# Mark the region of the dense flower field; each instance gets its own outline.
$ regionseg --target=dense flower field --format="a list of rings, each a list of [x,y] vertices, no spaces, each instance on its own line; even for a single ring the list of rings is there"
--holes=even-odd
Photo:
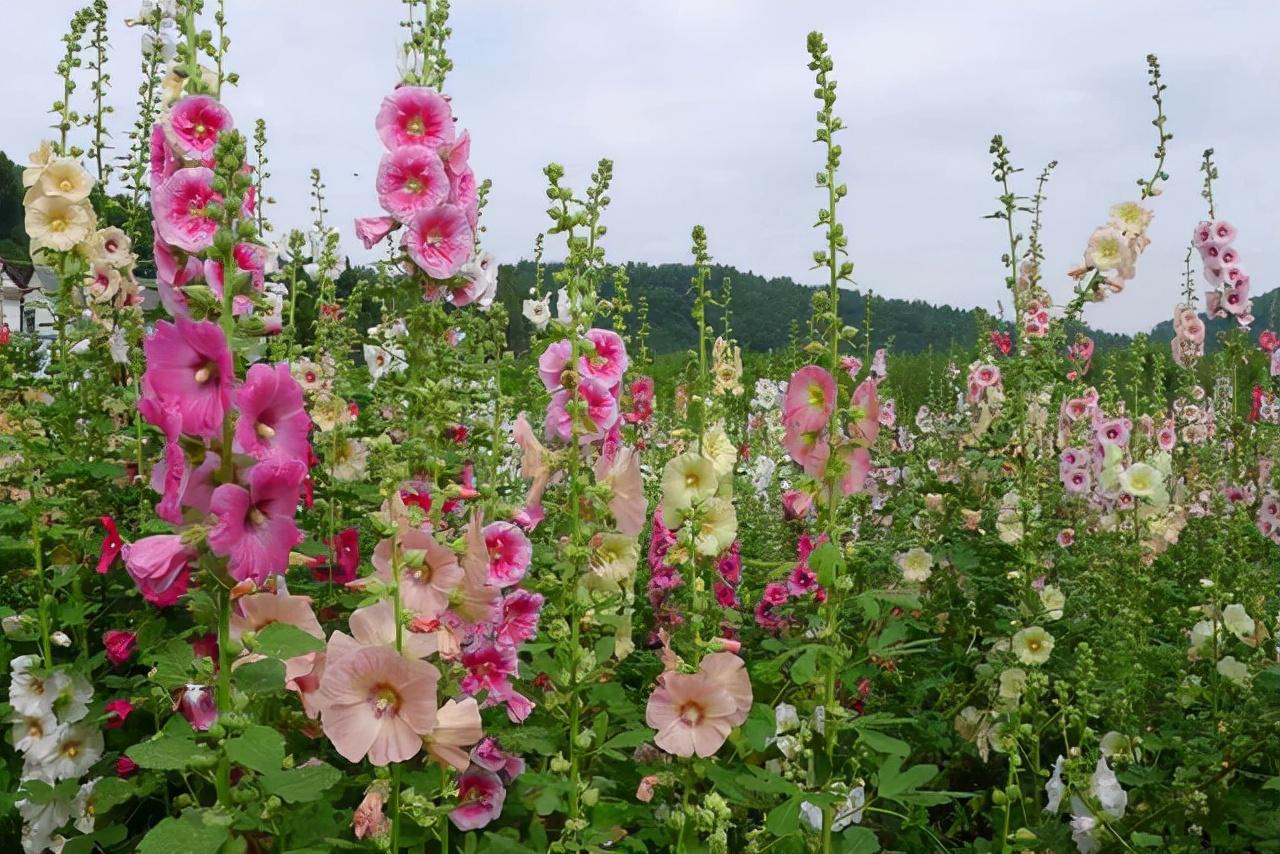
[[[785,353],[743,354],[733,337],[731,289],[710,283],[709,235],[693,227],[695,353],[660,371],[647,348],[647,315],[604,250],[612,164],[604,159],[585,182],[547,165],[548,230],[537,238],[539,275],[517,318],[496,301],[498,265],[482,246],[487,186],[471,168],[465,104],[447,98],[448,3],[408,0],[399,87],[370,97],[367,124],[385,147],[371,190],[382,210],[351,225],[328,223],[320,174],[315,172],[312,229],[278,238],[269,221],[265,124],[250,133],[219,99],[230,84],[222,2],[147,0],[137,20],[144,77],[124,163],[103,156],[108,89],[105,0],[77,15],[65,43],[54,139],[38,141],[22,178],[32,256],[58,276],[47,337],[0,329],[0,553],[7,720],[0,816],[4,850],[195,852],[386,850],[493,852],[1280,851],[1280,665],[1277,660],[1280,493],[1277,335],[1252,316],[1247,248],[1259,238],[1223,219],[1212,151],[1203,154],[1204,221],[1186,223],[1189,247],[1149,245],[1170,143],[1159,64],[1148,56],[1156,162],[1128,200],[1100,208],[1077,270],[1044,270],[1039,226],[1053,164],[1027,183],[1001,136],[993,138],[994,253],[1004,252],[1011,316],[980,319],[980,346],[930,374],[895,372],[895,353],[870,348],[871,317],[849,327],[838,309],[854,270],[839,212],[846,199],[834,70],[821,34],[807,42],[817,101],[817,269],[811,321]],[[1168,297],[1177,332],[1170,350],[1142,341],[1104,361],[1080,330],[1086,308],[1123,289],[1146,253],[1187,253],[1185,286]],[[375,278],[339,295],[344,240],[386,249]],[[1205,316],[1234,318],[1236,328],[1206,353]],[[535,328],[532,353],[508,350],[508,323]],[[565,266],[543,273],[543,240],[564,242]]]

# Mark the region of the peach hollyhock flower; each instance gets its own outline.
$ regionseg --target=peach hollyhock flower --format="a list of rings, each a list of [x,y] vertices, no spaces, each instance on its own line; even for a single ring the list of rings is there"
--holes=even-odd
[[[189,253],[199,253],[211,247],[219,224],[205,211],[210,204],[222,201],[222,196],[212,189],[214,174],[210,169],[201,167],[179,169],[154,191],[152,201],[156,229],[163,242]]]
[[[522,450],[520,469],[521,477],[532,481],[526,497],[524,513],[541,518],[541,499],[546,487],[553,479],[552,472],[547,462],[548,451],[538,439],[525,414],[521,413],[516,419],[513,426],[513,440]],[[530,528],[534,526],[522,524],[522,527]],[[555,477],[560,477],[562,473],[556,472]]]
[[[647,498],[644,491],[639,455],[633,448],[625,447],[610,462],[603,454],[598,460],[595,467],[597,482],[606,485],[610,492],[608,506],[618,530],[627,536],[636,537],[642,532],[647,518]]]
[[[321,718],[324,732],[342,756],[353,763],[368,758],[373,765],[381,766],[410,759],[423,748],[422,736],[434,729],[437,719],[436,694],[439,672],[433,665],[419,660],[406,658],[387,647],[370,647],[360,649],[327,664],[320,685]]]
[[[501,814],[506,794],[506,790],[500,778],[492,772],[479,766],[475,765],[457,777],[459,805],[449,813],[449,817],[454,826],[463,831],[475,830],[486,826]]]
[[[245,632],[257,632],[274,623],[284,623],[300,629],[318,639],[324,640],[324,632],[312,609],[311,597],[280,592],[264,592],[239,597],[231,614],[230,635],[233,640],[240,641]],[[286,660],[287,679],[310,671],[315,652]]]
[[[472,696],[459,700],[449,699],[437,712],[436,726],[422,737],[430,756],[443,765],[449,765],[459,771],[465,771],[471,763],[468,749],[483,738],[483,726],[477,702]]]
[[[379,138],[390,152],[406,146],[429,146],[433,148],[454,144],[455,129],[450,106],[446,98],[434,90],[424,87],[401,86],[384,99],[375,122]]]
[[[396,633],[394,606],[390,600],[382,600],[374,604],[353,611],[349,619],[350,635],[335,630],[330,637],[325,653],[326,659],[331,662],[364,647],[385,647],[394,648]],[[402,655],[413,658],[425,658],[437,652],[439,644],[436,633],[421,633],[410,631],[402,633]]]
[[[649,699],[646,710],[646,723],[657,731],[654,743],[669,754],[688,757],[695,754],[704,758],[712,755],[719,750],[733,728],[745,721],[750,709],[752,698],[751,686],[742,660],[732,653],[720,652],[705,656],[698,672],[691,674],[668,671],[659,676],[658,685]]]
[[[206,163],[210,161],[218,135],[235,127],[230,111],[213,97],[206,95],[194,95],[183,98],[171,107],[168,119],[164,124],[166,139],[176,152],[186,160]]]
[[[69,251],[88,237],[94,228],[95,219],[91,208],[84,202],[71,202],[64,198],[45,196],[35,200],[25,208],[24,229],[31,239],[32,250],[45,248],[57,251]]]
[[[390,830],[390,821],[383,811],[389,792],[389,784],[384,780],[376,780],[366,789],[364,797],[353,813],[353,833],[357,839],[375,838],[387,835]]]
[[[355,228],[357,236],[366,249],[370,249],[387,237],[397,224],[396,220],[392,217],[364,217],[355,220]]]
[[[429,531],[410,529],[399,532],[401,597],[403,608],[429,618],[438,617],[448,606],[450,596],[463,578],[463,571],[454,552],[438,543]],[[372,560],[376,576],[386,582],[392,582],[393,568],[391,563],[392,541],[384,538],[375,548]]]
[[[453,591],[450,597],[450,612],[467,624],[492,623],[497,619],[501,594],[497,586],[491,585],[490,551],[486,538],[482,512],[474,511],[466,530],[464,552],[460,562],[463,570],[462,582]]]
[[[791,377],[783,403],[783,422],[803,433],[818,431],[827,424],[836,402],[836,383],[828,371],[816,365],[808,365],[795,372]]]
[[[474,241],[473,231],[463,210],[453,204],[443,204],[418,211],[407,224],[408,228],[404,241],[410,257],[419,268],[433,279],[448,279],[454,276],[471,257]]]
[[[451,186],[440,156],[432,148],[425,146],[406,146],[394,150],[383,156],[377,173],[376,186],[379,202],[386,211],[401,222],[408,222],[417,213],[446,201]]]

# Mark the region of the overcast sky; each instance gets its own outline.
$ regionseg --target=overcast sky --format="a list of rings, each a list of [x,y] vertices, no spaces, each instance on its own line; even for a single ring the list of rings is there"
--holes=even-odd
[[[810,228],[821,198],[812,181],[823,155],[811,139],[816,107],[805,47],[806,32],[822,29],[834,53],[849,197],[843,208],[858,285],[886,296],[992,308],[1005,296],[1002,276],[1003,224],[981,218],[996,208],[987,144],[993,132],[1005,135],[1027,193],[1044,162],[1058,159],[1045,214],[1046,286],[1063,302],[1088,234],[1115,201],[1136,197],[1136,178],[1150,175],[1155,138],[1144,56],[1153,51],[1162,59],[1171,142],[1166,193],[1154,201],[1153,239],[1128,290],[1086,314],[1101,328],[1132,332],[1169,317],[1180,290],[1183,253],[1193,225],[1205,215],[1198,164],[1204,147],[1215,147],[1221,174],[1215,193],[1220,214],[1240,226],[1238,245],[1257,294],[1272,288],[1279,263],[1280,177],[1271,156],[1279,129],[1280,7],[1268,0],[1214,4],[1164,0],[1141,2],[924,2],[872,3],[759,0],[504,0],[455,0],[451,53],[457,66],[446,88],[473,140],[472,164],[495,184],[485,216],[488,248],[506,262],[530,256],[535,235],[546,227],[543,165],[554,160],[566,165],[570,184],[580,189],[598,157],[616,162],[606,245],[612,260],[687,261],[691,225],[705,224],[715,259],[757,273],[817,281],[808,261],[821,236]],[[372,123],[380,101],[394,83],[400,0],[228,0],[231,69],[243,78],[224,98],[244,128],[261,116],[269,122],[272,217],[281,230],[308,224],[308,170],[319,167],[329,187],[329,213],[354,261],[366,258],[352,232],[352,218],[379,212],[372,184],[381,150]],[[0,0],[9,37],[0,56],[0,148],[19,160],[46,132],[48,106],[61,90],[54,72],[64,26],[79,2]],[[138,3],[111,0],[114,94],[120,133],[132,120],[139,33],[121,25]]]

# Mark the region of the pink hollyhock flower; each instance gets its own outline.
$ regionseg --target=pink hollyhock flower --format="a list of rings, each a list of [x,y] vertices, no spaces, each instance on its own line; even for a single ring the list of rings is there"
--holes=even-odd
[[[460,701],[450,699],[438,710],[436,726],[423,737],[429,754],[439,763],[451,766],[459,771],[465,771],[470,765],[470,757],[466,749],[483,738],[483,726],[478,705],[474,698],[467,697]]]
[[[170,108],[168,120],[164,123],[167,139],[179,155],[188,160],[206,163],[210,161],[218,136],[234,127],[232,115],[219,101],[209,95],[193,95],[182,98]]]
[[[484,538],[489,557],[488,568],[488,584],[500,588],[510,587],[520,582],[527,571],[532,557],[532,546],[527,536],[516,526],[507,522],[494,522],[484,528]]]
[[[258,632],[270,625],[277,623],[292,625],[319,639],[324,639],[324,632],[312,608],[311,597],[277,592],[263,592],[243,596],[236,600],[231,616],[230,637],[238,642],[246,631]]]
[[[132,631],[110,630],[104,633],[103,640],[107,658],[111,664],[118,666],[127,662],[136,647],[137,639],[137,633]]]
[[[808,595],[818,587],[817,575],[805,565],[799,565],[793,569],[787,580],[787,592],[793,596],[798,597]]]
[[[214,438],[221,435],[223,417],[229,404],[234,375],[231,352],[222,331],[217,324],[207,321],[192,321],[180,318],[174,323],[159,320],[153,333],[144,342],[147,367],[143,380],[146,394],[163,405],[176,405],[181,414],[181,432],[204,438]]]
[[[578,385],[577,394],[586,404],[585,416],[578,439],[583,444],[603,439],[619,418],[617,401],[608,388],[596,380],[584,377]],[[570,390],[562,389],[553,393],[547,410],[546,425],[548,436],[568,443],[573,438],[574,426],[567,407],[570,399]]]
[[[1114,445],[1122,447],[1127,446],[1132,428],[1132,422],[1127,418],[1122,417],[1106,420],[1102,420],[1095,424],[1095,435],[1101,445]]]
[[[459,805],[449,813],[449,818],[456,828],[462,831],[476,830],[484,827],[501,815],[507,791],[496,774],[481,767],[474,766],[458,776]]]
[[[156,123],[153,127],[149,141],[150,175],[150,187],[153,191],[157,188],[183,165],[181,159],[177,156],[168,142],[163,123]]]
[[[404,608],[429,618],[438,617],[448,606],[450,597],[463,578],[463,570],[454,552],[438,543],[429,531],[410,529],[398,534],[401,554],[400,579],[402,604]],[[375,548],[372,560],[376,576],[389,583],[393,578],[392,555],[392,541],[384,538]],[[420,563],[405,563],[405,555],[412,552],[420,552],[422,556]]]
[[[309,449],[308,435],[312,422],[305,410],[302,388],[294,378],[287,361],[273,365],[258,363],[249,368],[245,380],[235,394],[235,403],[239,413],[235,431],[236,449],[260,460],[270,459],[307,461]]]
[[[459,172],[450,174],[450,192],[448,202],[462,209],[470,226],[474,230],[478,222],[479,208],[479,201],[477,180],[473,170],[467,166]]]
[[[305,463],[297,460],[270,460],[257,463],[248,473],[248,488],[235,483],[221,485],[214,490],[209,509],[219,520],[207,537],[213,553],[228,558],[228,572],[237,580],[253,579],[260,584],[271,574],[287,571],[289,551],[303,539],[294,518],[306,469]]]
[[[376,187],[380,205],[399,222],[408,222],[419,212],[443,203],[449,195],[450,183],[440,156],[432,148],[425,146],[406,146],[395,149],[382,157],[376,180]]]
[[[453,277],[471,257],[474,243],[473,231],[462,209],[452,204],[443,204],[421,210],[407,223],[408,229],[405,239],[405,245],[412,260],[431,278],[443,280]]]
[[[152,604],[163,607],[171,605],[186,591],[191,563],[197,556],[196,549],[183,543],[180,535],[157,535],[144,538],[133,543],[126,543],[122,549],[122,556],[129,574],[146,600]]]
[[[104,703],[104,710],[107,716],[102,726],[107,729],[118,729],[123,727],[128,717],[136,708],[129,699],[114,699]]]
[[[849,436],[855,443],[867,448],[876,441],[880,427],[880,405],[875,382],[869,379],[863,381],[854,391],[850,401],[855,421],[849,427]],[[999,372],[996,368],[996,381],[998,382]]]
[[[668,671],[659,676],[658,685],[650,697],[646,709],[646,723],[656,730],[655,745],[672,755],[708,757],[717,752],[734,727],[745,721],[751,702],[751,687],[742,660],[735,655],[726,652],[706,655],[698,673],[688,674]]]
[[[1091,486],[1091,476],[1085,468],[1068,468],[1061,471],[1060,478],[1066,491],[1071,494],[1083,494],[1088,492]]]
[[[615,332],[611,330],[593,328],[588,330],[585,336],[592,346],[594,351],[582,355],[579,360],[579,368],[582,375],[594,378],[607,387],[611,387],[620,383],[629,365],[629,360],[623,339]]]
[[[806,473],[816,475],[824,469],[831,451],[824,425],[810,430],[801,429],[800,422],[788,421],[783,438],[783,445],[790,458],[805,469]]]
[[[562,378],[564,372],[568,367],[572,354],[572,343],[568,340],[562,340],[553,343],[547,347],[539,357],[538,366],[538,372],[547,390],[554,391],[562,389],[564,385]]]
[[[189,253],[199,253],[211,248],[218,224],[207,212],[208,205],[222,202],[222,196],[212,189],[214,174],[209,168],[200,167],[179,169],[154,191],[152,198],[152,208],[156,230],[165,243]]]
[[[536,637],[540,612],[545,598],[540,594],[522,589],[517,589],[506,596],[502,601],[501,614],[494,631],[496,644],[514,647]]]
[[[792,426],[802,434],[820,430],[827,425],[836,402],[836,384],[830,373],[815,364],[798,369],[791,377],[783,403],[783,422]]]
[[[385,647],[394,648],[396,641],[396,618],[392,601],[385,598],[374,604],[355,610],[349,618],[350,636],[335,630],[330,637],[324,656],[331,662],[363,647]],[[412,658],[425,658],[439,651],[441,632],[419,633],[410,626],[410,632],[402,634],[402,654]]]
[[[422,737],[436,725],[436,695],[439,673],[434,666],[423,661],[406,658],[387,647],[370,647],[360,649],[327,664],[321,682],[322,723],[324,732],[341,756],[354,763],[366,758],[377,767],[410,759],[423,748]]]
[[[389,235],[397,223],[393,217],[366,217],[355,219],[355,230],[365,249],[371,249]]]
[[[517,672],[518,661],[515,649],[509,646],[502,646],[480,643],[463,652],[461,661],[467,672],[460,684],[461,690],[467,694],[474,695],[482,691],[501,692],[509,688],[509,678]]]
[[[722,581],[716,581],[713,586],[714,595],[719,605],[724,608],[736,608],[740,605],[735,589]]]
[[[449,103],[446,98],[434,90],[424,87],[401,86],[384,99],[376,119],[376,126],[379,137],[388,150],[393,151],[402,147],[425,145],[435,147],[451,145],[455,138],[455,128]]]
[[[505,705],[508,718],[511,723],[520,724],[524,722],[532,712],[536,704],[528,698],[508,686],[505,690],[490,693],[482,707],[487,707],[500,704]]]
[[[121,756],[117,761],[115,767],[116,775],[121,778],[127,778],[133,775],[137,771],[139,766],[132,760],[125,756]]]
[[[655,787],[659,781],[657,775],[647,775],[642,778],[638,786],[636,793],[636,799],[641,802],[646,803],[651,802],[654,794]]]
[[[785,518],[790,521],[801,519],[807,516],[813,505],[813,498],[809,493],[794,489],[785,491],[782,497],[782,504]]]
[[[249,275],[251,287],[260,293],[265,287],[265,270],[268,254],[267,248],[259,244],[242,242],[235,245],[233,250],[236,272]],[[204,263],[203,270],[206,283],[220,300],[224,297],[224,279],[222,262],[210,259]],[[247,295],[235,295],[233,302],[233,313],[238,316],[252,313],[253,301]]]
[[[735,542],[728,553],[718,560],[716,567],[717,573],[726,583],[737,587],[741,579],[742,562],[739,542]]]
[[[366,789],[364,797],[353,813],[353,833],[357,839],[362,839],[386,836],[390,830],[390,821],[384,812],[387,785],[385,781],[376,781]]]
[[[790,598],[788,586],[781,582],[771,582],[765,585],[762,594],[762,601],[770,605],[778,605],[785,604]]]
[[[348,584],[356,579],[359,566],[359,530],[353,527],[342,530],[328,544],[331,555],[330,559],[312,568],[312,576],[315,581],[342,584]]]
[[[185,718],[194,730],[202,732],[208,730],[219,717],[214,694],[206,685],[189,684],[180,690],[174,709]]]
[[[520,756],[504,751],[498,741],[492,737],[486,737],[475,746],[471,753],[471,757],[475,764],[498,775],[508,784],[518,777],[526,769],[526,763]]]
[[[453,143],[440,146],[437,150],[449,174],[455,176],[460,174],[468,168],[471,145],[469,131],[463,130],[457,137]]]
[[[643,530],[647,515],[647,503],[640,466],[640,455],[632,448],[620,448],[611,461],[602,454],[595,467],[597,482],[608,486],[610,495],[608,505],[618,531],[628,536],[638,536]]]
[[[124,543],[119,534],[114,518],[108,515],[100,517],[100,521],[106,533],[101,545],[99,559],[96,570],[98,574],[106,574],[124,547]]]
[[[842,445],[837,452],[838,457],[842,460],[844,466],[839,485],[840,492],[846,497],[864,491],[867,478],[872,467],[872,462],[869,450],[864,447],[856,447],[849,445]]]

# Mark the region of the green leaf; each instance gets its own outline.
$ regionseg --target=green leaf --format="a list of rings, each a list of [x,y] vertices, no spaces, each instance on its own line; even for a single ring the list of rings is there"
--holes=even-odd
[[[880,851],[881,847],[875,833],[868,828],[855,826],[847,829],[839,836],[842,854],[873,854]]]
[[[297,803],[315,800],[342,778],[342,774],[335,768],[325,763],[265,773],[262,778],[265,790],[278,796],[289,803]]]
[[[174,639],[143,656],[144,660],[152,665],[153,671],[150,675],[151,680],[162,687],[171,689],[190,683],[194,670],[194,656],[191,646],[186,640]]]
[[[816,673],[816,653],[814,649],[808,648],[800,653],[792,663],[789,671],[793,682],[797,685],[803,685],[808,683]]]
[[[644,744],[652,739],[654,735],[653,731],[646,728],[623,731],[609,739],[602,745],[602,749],[619,749],[634,748]]]
[[[134,797],[137,793],[137,787],[133,782],[115,777],[104,777],[98,781],[93,791],[93,799],[96,812],[101,815],[113,807]]]
[[[862,730],[860,734],[860,740],[876,751],[887,754],[905,757],[911,753],[910,745],[901,740],[875,730]]]
[[[939,769],[933,765],[915,765],[903,771],[901,767],[904,757],[890,754],[879,770],[878,795],[899,801],[901,796],[909,794],[935,777]]]
[[[284,759],[285,751],[283,736],[275,729],[259,725],[251,725],[241,735],[229,740],[226,744],[226,752],[231,761],[250,769],[264,773],[280,771]]]
[[[280,659],[285,659],[320,651],[324,648],[324,642],[299,628],[290,624],[277,622],[269,625],[257,634],[255,648],[256,652]]]
[[[185,812],[181,818],[166,818],[150,830],[137,847],[138,854],[207,854],[218,851],[230,837],[229,828],[223,825],[206,823],[203,818],[206,811],[194,811]]]
[[[1145,848],[1158,848],[1163,846],[1163,840],[1161,836],[1144,832],[1134,831],[1131,835],[1130,840],[1135,846]]]
[[[283,662],[274,658],[264,658],[244,665],[235,669],[234,679],[237,688],[249,695],[260,695],[282,691],[285,683],[285,668]]]
[[[1273,790],[1280,789],[1280,776],[1270,778],[1265,782],[1261,788],[1264,790]]]
[[[766,825],[770,833],[776,836],[781,837],[796,833],[799,829],[799,821],[801,800],[799,796],[790,798],[772,809],[766,817]]]
[[[73,836],[62,849],[63,854],[90,854],[97,850],[108,850],[127,838],[128,832],[125,824],[115,824],[105,826],[93,833],[81,836]],[[97,791],[95,787],[95,806],[98,805]]]
[[[743,724],[742,731],[748,745],[753,751],[759,752],[764,751],[768,744],[768,740],[776,734],[777,727],[775,714],[773,709],[766,705],[758,703],[753,705],[747,720]]]
[[[127,756],[143,768],[159,770],[183,770],[195,764],[204,765],[215,759],[213,755],[207,748],[192,741],[165,736],[162,736],[156,740],[141,742],[130,747],[126,752]]]
[[[815,549],[809,556],[809,564],[818,577],[819,583],[828,589],[834,586],[837,577],[843,566],[843,561],[839,550],[834,543],[828,542]]]

